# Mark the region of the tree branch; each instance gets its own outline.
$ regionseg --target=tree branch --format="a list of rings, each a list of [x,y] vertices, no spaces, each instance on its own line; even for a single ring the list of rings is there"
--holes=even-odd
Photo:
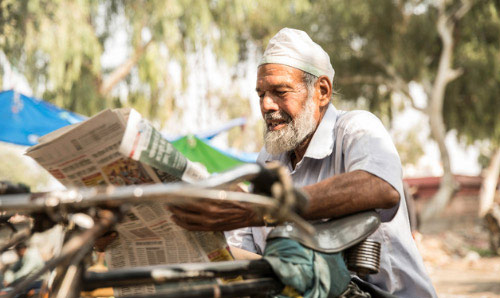
[[[456,186],[451,169],[451,162],[449,153],[445,142],[446,132],[442,111],[446,87],[451,80],[455,79],[461,74],[461,70],[456,70],[452,68],[453,54],[453,33],[456,23],[470,8],[470,4],[467,0],[463,0],[458,10],[454,13],[447,13],[445,8],[446,6],[446,0],[440,0],[438,3],[438,17],[436,25],[439,36],[442,42],[442,47],[436,76],[434,80],[429,99],[428,112],[431,134],[432,138],[436,141],[441,155],[441,159],[443,170],[443,177],[438,191],[424,209],[421,216],[425,220],[440,213],[445,207],[456,190]]]
[[[422,82],[421,82],[424,89],[424,91],[427,95],[429,98],[432,92],[432,87],[433,89],[432,83],[428,80],[430,79],[423,79]]]
[[[393,79],[387,80],[386,84],[395,92],[399,93],[408,99],[411,105],[414,109],[423,113],[427,113],[428,107],[421,108],[416,105],[414,97],[411,95],[408,84],[399,74],[393,65],[389,63],[386,63],[382,57],[380,55],[373,60],[375,64],[384,69],[387,74]]]
[[[414,109],[423,113],[427,113],[427,107],[421,108],[416,105],[414,97],[411,95],[408,84],[407,83],[397,72],[395,68],[391,65],[387,65],[385,68],[388,74],[392,76],[393,78],[393,83],[397,86],[396,90],[397,90],[407,97],[407,98],[410,102],[411,105]]]
[[[337,80],[340,84],[348,85],[355,84],[370,84],[385,85],[394,92],[396,92],[400,94],[404,97],[408,99],[411,105],[414,109],[424,113],[426,113],[425,108],[421,108],[416,105],[414,99],[409,90],[409,88],[405,81],[402,78],[398,77],[398,79],[389,79],[384,77],[380,75],[370,76],[360,75],[356,75],[351,77],[344,77]]]
[[[463,0],[461,1],[461,5],[458,9],[452,16],[455,21],[459,20],[460,19],[470,10],[472,6],[472,2],[469,0]]]
[[[100,84],[99,88],[99,92],[102,96],[106,96],[113,88],[113,87],[127,76],[130,72],[133,67],[141,57],[152,42],[152,39],[142,46],[138,47],[132,56],[130,57],[123,63],[119,66]]]
[[[337,83],[338,82],[345,85],[360,84],[364,83],[367,84],[386,84],[386,80],[383,76],[379,75],[372,76],[366,75],[357,75],[349,77],[344,77],[337,79]]]
[[[413,97],[409,97],[409,101],[413,109],[414,109],[422,113],[427,114],[427,110],[426,108],[422,108],[417,106]]]
[[[437,27],[438,33],[443,43],[436,77],[432,89],[431,97],[435,97],[430,100],[434,105],[434,109],[439,112],[442,108],[442,100],[447,83],[455,79],[461,75],[463,71],[459,69],[454,69],[451,67],[453,52],[453,32],[456,22],[470,10],[472,4],[471,4],[470,0],[462,0],[460,6],[454,13],[448,14],[445,10],[445,0],[440,0],[438,3],[438,14]]]
[[[450,69],[447,76],[447,82],[453,81],[454,80],[459,77],[459,76],[463,74],[463,70],[461,69]]]

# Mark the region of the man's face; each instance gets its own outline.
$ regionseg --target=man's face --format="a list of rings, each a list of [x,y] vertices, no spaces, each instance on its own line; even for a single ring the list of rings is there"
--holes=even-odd
[[[259,67],[257,78],[257,87],[256,89],[260,99],[261,112],[266,124],[265,137],[264,135],[266,149],[269,153],[274,154],[290,151],[296,148],[309,136],[313,133],[317,125],[319,118],[319,110],[314,90],[309,94],[306,84],[303,81],[303,72],[295,68],[278,64],[266,64]]]

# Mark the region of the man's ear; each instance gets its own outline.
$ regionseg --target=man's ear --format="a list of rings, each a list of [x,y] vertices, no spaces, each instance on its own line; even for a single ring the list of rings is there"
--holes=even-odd
[[[322,107],[327,106],[330,101],[331,96],[332,92],[332,84],[327,76],[320,76],[318,79],[317,84],[318,84],[317,88],[319,88],[319,99],[318,97],[319,105]]]

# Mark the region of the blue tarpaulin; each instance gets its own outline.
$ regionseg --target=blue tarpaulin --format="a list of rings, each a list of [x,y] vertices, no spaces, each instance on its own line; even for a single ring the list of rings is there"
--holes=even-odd
[[[26,96],[12,90],[0,92],[0,141],[27,146],[31,146],[38,143],[38,138],[46,134],[65,126],[83,121],[86,117],[76,114],[39,99]],[[232,120],[218,128],[205,131],[196,135],[204,142],[207,143],[216,135],[233,127],[245,124],[245,118],[238,118]],[[235,151],[234,149],[225,149],[215,148],[221,153],[244,162],[255,162],[257,153],[247,153]],[[173,139],[180,139],[186,136],[177,136]]]
[[[199,139],[206,140],[204,141],[210,140],[222,132],[228,131],[230,129],[237,126],[242,126],[246,124],[246,118],[242,117],[236,118],[228,121],[228,122],[223,124],[218,127],[200,132],[192,134]],[[168,141],[172,142],[182,138],[186,136],[186,135],[171,134],[167,133],[161,133]]]
[[[35,98],[26,96],[12,90],[8,90],[0,93],[0,141],[12,143],[27,146],[31,146],[36,144],[39,137],[44,135],[64,126],[80,122],[86,119],[85,117],[63,109],[42,100]]]

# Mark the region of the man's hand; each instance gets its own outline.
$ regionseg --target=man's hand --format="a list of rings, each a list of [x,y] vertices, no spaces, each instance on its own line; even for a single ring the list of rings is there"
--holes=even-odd
[[[180,226],[186,229],[194,231],[226,231],[249,226],[257,226],[263,224],[261,219],[256,213],[248,204],[237,202],[217,202],[201,200],[194,204],[173,205],[168,208],[173,214],[172,219]]]
[[[97,252],[103,252],[106,250],[107,246],[111,244],[113,242],[118,238],[118,233],[115,231],[111,231],[96,239],[95,244],[94,242],[94,247]]]

